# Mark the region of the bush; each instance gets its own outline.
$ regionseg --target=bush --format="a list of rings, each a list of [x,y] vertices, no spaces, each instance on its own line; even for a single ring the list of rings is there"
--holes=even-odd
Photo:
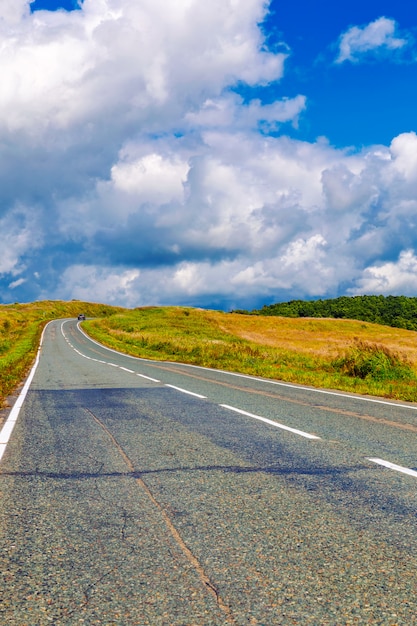
[[[416,375],[407,359],[402,355],[389,349],[389,348],[383,345],[365,342],[357,339],[354,344],[340,357],[336,359],[332,362],[332,366],[337,370],[349,376],[357,378],[379,381],[396,380],[412,380],[416,378]]]

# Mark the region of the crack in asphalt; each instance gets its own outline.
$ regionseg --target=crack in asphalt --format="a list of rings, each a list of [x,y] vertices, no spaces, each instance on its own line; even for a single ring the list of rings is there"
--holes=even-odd
[[[233,624],[237,624],[230,608],[222,598],[217,587],[210,579],[198,559],[186,544],[165,510],[155,497],[150,489],[141,476],[141,473],[136,470],[131,460],[117,440],[111,432],[101,420],[90,410],[84,407],[85,412],[89,414],[100,428],[104,431],[118,451],[129,470],[134,476],[136,481],[145,492],[151,501],[161,514],[171,536],[186,558],[196,571],[201,581],[204,586],[214,598],[220,610],[224,613],[227,623]]]

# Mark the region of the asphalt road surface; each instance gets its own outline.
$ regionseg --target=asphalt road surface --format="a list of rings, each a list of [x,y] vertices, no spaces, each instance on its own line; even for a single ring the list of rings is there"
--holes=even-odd
[[[417,532],[417,405],[379,401],[177,364],[134,359],[106,349],[85,337],[75,320],[50,322],[45,331],[39,362],[17,419],[7,422],[0,436],[1,541],[0,624],[17,626],[72,625],[179,625],[183,626],[373,624],[395,626],[417,624]]]

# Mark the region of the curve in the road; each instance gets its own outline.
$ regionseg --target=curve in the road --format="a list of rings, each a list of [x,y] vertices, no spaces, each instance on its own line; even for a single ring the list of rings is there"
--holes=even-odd
[[[41,338],[36,360],[20,394],[0,432],[0,462],[6,449],[27,393],[38,365],[46,325]],[[243,410],[237,407],[224,404],[219,404],[224,408],[241,414],[308,439],[315,440],[322,439],[317,435],[305,432],[255,414]],[[113,367],[117,368],[160,385],[161,381],[112,362],[93,358],[84,354],[73,345],[64,331],[65,319],[60,326],[62,335],[69,346],[81,357]],[[412,476],[417,478],[417,471],[379,458],[370,457],[366,460],[388,469]],[[273,380],[261,379],[265,382],[276,385],[298,389],[307,389],[314,392],[346,398],[352,397],[350,395],[332,391],[297,386]],[[399,424],[371,416],[363,416],[349,412],[349,414],[365,419],[383,423],[407,430],[417,431],[417,426],[410,424]],[[361,397],[363,401],[407,408],[413,411],[417,410],[417,406],[393,403],[380,399]],[[185,393],[200,399],[206,399],[206,396],[167,383],[164,385],[181,393]],[[111,352],[120,353],[100,344],[85,333],[78,323],[78,327],[88,340]],[[232,372],[225,372],[231,376],[236,376],[256,380],[256,377]],[[206,369],[199,366],[187,364],[181,364],[191,368]],[[133,359],[149,361],[148,359],[139,359],[130,355],[123,355]],[[322,409],[333,410],[326,407]]]

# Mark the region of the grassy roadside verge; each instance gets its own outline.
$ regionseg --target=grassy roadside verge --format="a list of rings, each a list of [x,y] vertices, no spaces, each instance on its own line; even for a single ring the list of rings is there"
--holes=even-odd
[[[84,323],[85,330],[93,337],[107,346],[138,357],[189,363],[324,388],[340,390],[407,401],[417,401],[417,332],[351,320],[270,318],[175,307],[152,307],[128,311],[103,319],[90,320]]]

